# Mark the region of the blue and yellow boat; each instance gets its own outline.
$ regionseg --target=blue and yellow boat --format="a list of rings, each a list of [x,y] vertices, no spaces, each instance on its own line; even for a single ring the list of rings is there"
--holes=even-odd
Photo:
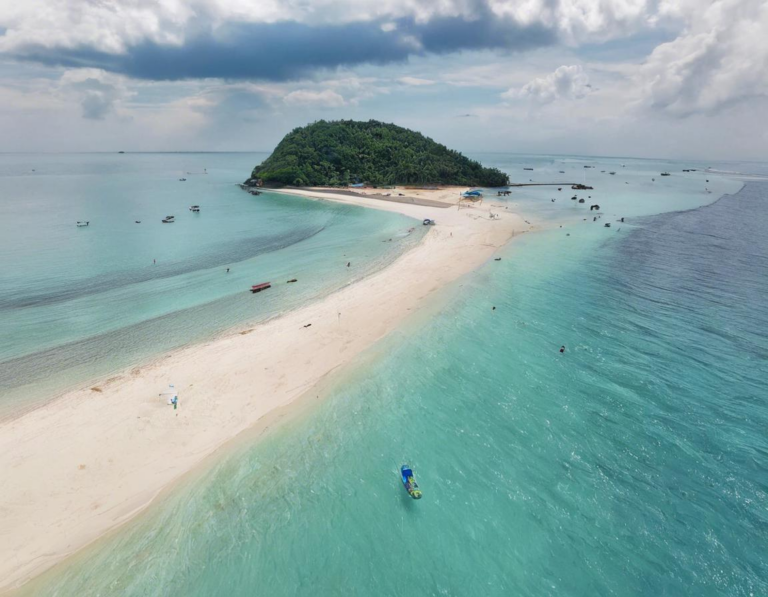
[[[419,499],[422,497],[422,493],[419,488],[413,475],[411,468],[407,465],[403,465],[401,468],[402,481],[405,488],[409,494],[413,499]]]

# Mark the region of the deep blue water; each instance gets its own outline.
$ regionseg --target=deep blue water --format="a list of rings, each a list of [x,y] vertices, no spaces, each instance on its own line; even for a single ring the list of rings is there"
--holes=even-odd
[[[768,234],[768,184],[750,181],[740,192],[701,209],[633,218],[622,227],[581,221],[516,240],[490,263],[449,290],[440,311],[389,337],[332,384],[326,399],[260,442],[243,441],[237,451],[178,488],[151,511],[27,587],[35,595],[410,595],[755,596],[768,594],[768,338]],[[417,503],[399,485],[398,468],[405,461],[413,466],[425,497]]]

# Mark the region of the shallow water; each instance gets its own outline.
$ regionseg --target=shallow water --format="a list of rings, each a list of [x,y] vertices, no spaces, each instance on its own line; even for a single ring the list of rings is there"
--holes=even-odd
[[[767,439],[768,311],[768,237],[762,233],[768,220],[768,184],[750,182],[740,192],[700,209],[632,218],[623,226],[563,217],[564,227],[525,236],[447,292],[440,312],[390,336],[335,382],[326,399],[258,443],[243,441],[235,452],[178,488],[146,514],[26,587],[34,595],[399,595],[405,591],[415,595],[768,595]],[[612,213],[652,214],[664,200],[668,211],[707,203],[701,189],[680,184],[681,192],[662,192],[656,200],[618,191],[608,198]],[[412,464],[425,498],[413,502],[402,489],[397,470],[405,462]],[[543,202],[530,195],[513,200],[533,213]],[[740,186],[720,179],[723,190]]]
[[[8,155],[0,157],[0,414],[27,408],[67,387],[118,371],[189,343],[204,340],[234,326],[262,320],[301,305],[374,272],[417,242],[423,233],[410,218],[349,206],[266,193],[255,198],[235,186],[264,155],[254,154],[110,154]],[[275,287],[254,297],[247,291],[251,284],[272,280]],[[177,216],[174,225],[160,222],[167,215]],[[77,228],[76,220],[90,220],[89,227]],[[193,203],[202,206],[199,215],[188,210]],[[300,282],[285,286],[294,277]]]

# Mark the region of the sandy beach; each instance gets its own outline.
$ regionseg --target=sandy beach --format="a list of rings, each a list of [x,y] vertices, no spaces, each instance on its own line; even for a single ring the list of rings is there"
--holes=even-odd
[[[479,205],[457,207],[461,189],[454,187],[438,190],[387,190],[397,198],[375,197],[380,192],[367,188],[353,194],[340,194],[326,189],[292,190],[285,192],[405,214],[414,218],[417,227],[425,217],[437,221],[417,247],[374,275],[282,317],[167,355],[155,362],[63,396],[19,418],[0,425],[0,468],[5,476],[0,511],[0,591],[17,587],[145,509],[162,490],[241,432],[253,426],[269,412],[291,403],[333,372],[392,331],[410,315],[427,304],[432,293],[488,261],[512,236],[532,228],[514,213],[494,206],[492,196]],[[174,411],[158,394],[172,382],[179,394],[179,409]]]

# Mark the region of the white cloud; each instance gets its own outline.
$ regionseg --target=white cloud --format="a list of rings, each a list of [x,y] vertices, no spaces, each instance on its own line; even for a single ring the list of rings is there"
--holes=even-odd
[[[502,98],[511,100],[528,98],[540,104],[546,104],[559,99],[581,99],[593,91],[588,76],[581,65],[562,65],[552,73],[532,80],[519,89],[511,89],[502,94]]]
[[[348,104],[340,94],[328,89],[321,91],[316,91],[304,89],[300,89],[291,92],[286,95],[283,100],[287,105],[294,106],[309,106],[331,108],[343,107]]]
[[[433,80],[425,79],[416,77],[406,76],[398,79],[400,83],[411,86],[425,86],[432,85],[436,82]]]
[[[718,0],[705,7],[689,0],[675,5],[668,9],[677,12],[690,10],[691,24],[680,36],[671,42],[659,45],[650,55],[638,73],[637,85],[640,90],[642,104],[676,116],[688,116],[695,113],[712,113],[737,102],[751,98],[768,96],[768,0]]]

